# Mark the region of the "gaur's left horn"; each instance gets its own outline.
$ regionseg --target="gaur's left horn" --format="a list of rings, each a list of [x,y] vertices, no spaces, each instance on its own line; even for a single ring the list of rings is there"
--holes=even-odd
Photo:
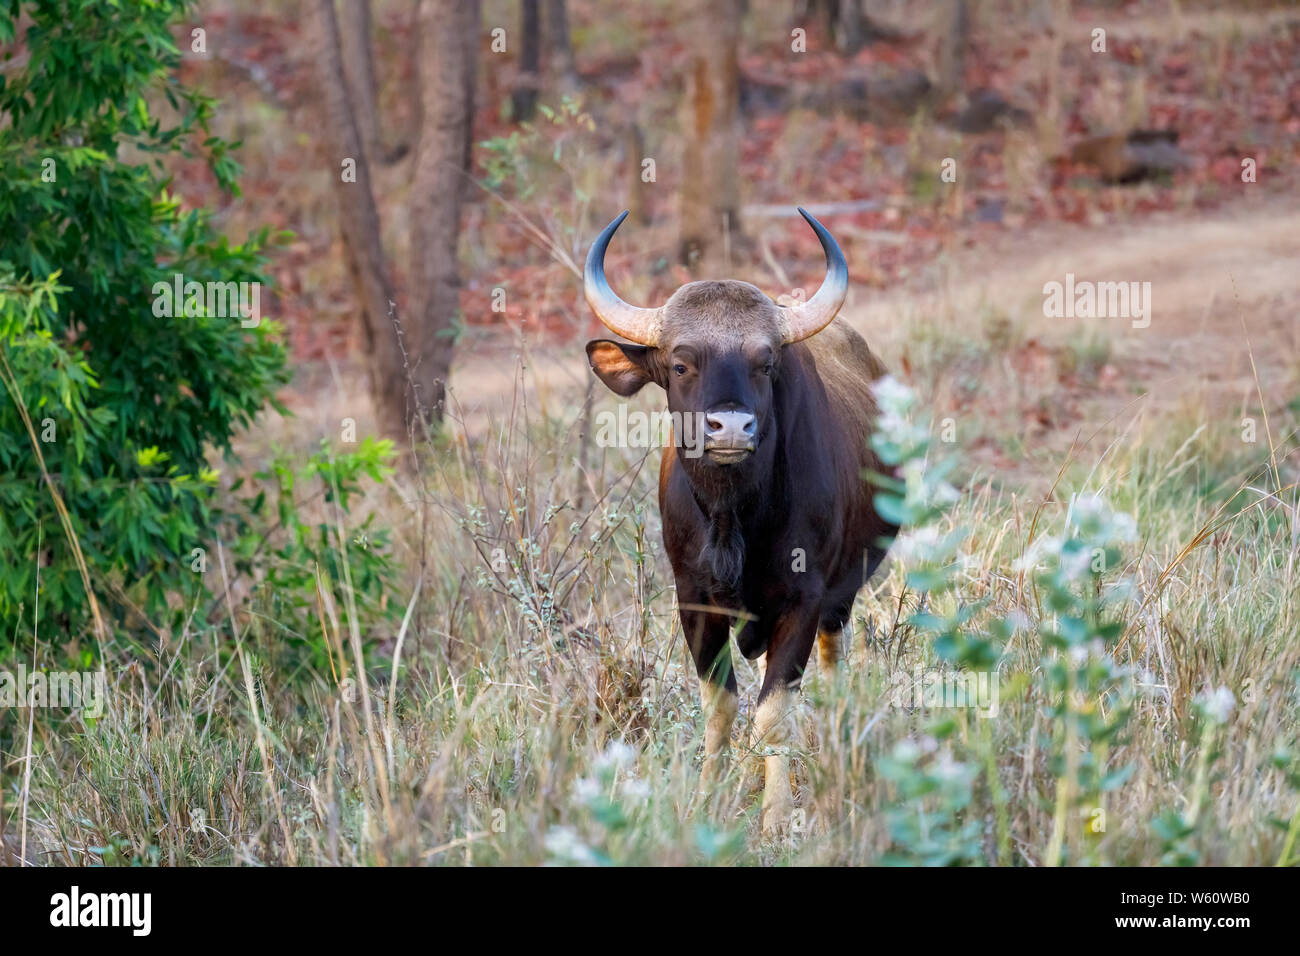
[[[657,308],[651,309],[632,306],[617,296],[609,286],[604,270],[604,256],[611,237],[629,213],[625,211],[602,231],[590,248],[584,268],[584,291],[588,302],[598,318],[614,333],[635,343],[653,347],[658,345],[662,327],[662,310]]]
[[[814,230],[820,241],[826,257],[826,273],[822,285],[813,297],[805,303],[790,306],[786,316],[788,323],[783,336],[786,343],[798,342],[818,332],[832,321],[844,303],[848,289],[848,274],[846,260],[837,242],[824,226],[800,206],[798,211]]]

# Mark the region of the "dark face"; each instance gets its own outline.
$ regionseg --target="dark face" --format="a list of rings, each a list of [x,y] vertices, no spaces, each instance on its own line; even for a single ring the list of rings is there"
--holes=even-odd
[[[675,438],[679,446],[697,451],[684,457],[726,470],[750,460],[772,428],[773,382],[779,371],[781,340],[772,302],[747,283],[694,283],[679,290],[669,302],[661,347],[654,348],[599,339],[589,342],[586,349],[592,369],[615,393],[629,397],[650,381],[666,389],[669,409],[682,430]]]
[[[772,382],[778,354],[769,343],[760,339],[720,349],[686,339],[675,344],[668,355],[667,393],[669,411],[680,414],[684,430],[693,427],[696,431],[685,433],[684,439],[702,444],[705,457],[713,463],[722,466],[738,464],[754,453],[769,424],[772,400]]]

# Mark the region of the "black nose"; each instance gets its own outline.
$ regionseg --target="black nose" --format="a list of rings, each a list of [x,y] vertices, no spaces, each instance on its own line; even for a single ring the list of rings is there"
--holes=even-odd
[[[752,413],[736,410],[706,412],[707,437],[712,444],[746,447],[751,446],[756,428],[756,419]]]

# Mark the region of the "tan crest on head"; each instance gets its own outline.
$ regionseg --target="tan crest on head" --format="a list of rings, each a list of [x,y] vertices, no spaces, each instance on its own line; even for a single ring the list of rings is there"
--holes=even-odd
[[[662,309],[662,331],[659,343],[662,348],[669,348],[682,337],[688,337],[696,343],[724,350],[751,340],[766,340],[776,347],[782,343],[782,310],[756,286],[739,280],[702,280],[683,285],[669,299]]]

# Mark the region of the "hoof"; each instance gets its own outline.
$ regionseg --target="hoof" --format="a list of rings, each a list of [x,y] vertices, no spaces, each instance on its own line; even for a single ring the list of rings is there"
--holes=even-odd
[[[793,818],[797,812],[793,807],[788,807],[779,809],[765,807],[762,812],[762,832],[764,837],[770,839],[787,839],[791,837],[794,830]]]
[[[796,814],[803,814],[796,808],[788,776],[788,765],[783,758],[767,758],[778,763],[777,768],[769,765],[766,775],[762,811],[762,830],[765,836],[774,837],[788,837],[794,828]]]

